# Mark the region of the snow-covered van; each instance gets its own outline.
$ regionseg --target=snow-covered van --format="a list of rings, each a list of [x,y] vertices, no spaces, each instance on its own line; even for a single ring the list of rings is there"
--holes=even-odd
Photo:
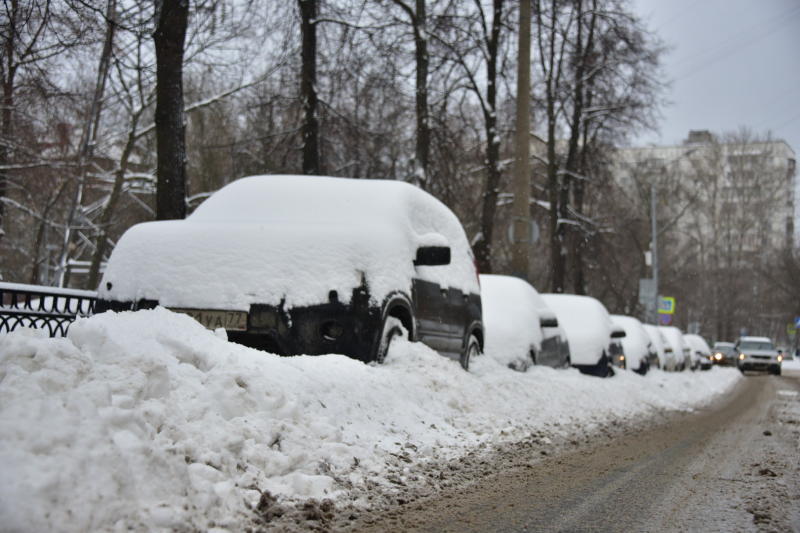
[[[480,278],[483,309],[483,319],[486,332],[485,354],[516,370],[524,370],[534,363],[554,367],[570,366],[569,348],[565,334],[559,325],[555,314],[547,305],[540,294],[525,280],[510,276],[481,274]]]
[[[572,365],[584,373],[602,376],[612,375],[612,357],[616,352],[617,340],[625,336],[625,331],[614,325],[608,312],[601,302],[591,297],[565,294],[542,294],[544,301],[555,313],[559,323],[566,333],[569,344]]]
[[[100,310],[133,310],[161,306],[190,315],[210,329],[225,328],[229,340],[283,355],[341,353],[363,361],[383,361],[391,339],[405,329],[412,340],[419,340],[468,367],[469,359],[483,348],[480,288],[473,255],[460,221],[443,203],[415,186],[397,181],[285,175],[240,178],[214,193],[185,220],[150,222],[133,226],[124,234],[111,255],[98,292]]]

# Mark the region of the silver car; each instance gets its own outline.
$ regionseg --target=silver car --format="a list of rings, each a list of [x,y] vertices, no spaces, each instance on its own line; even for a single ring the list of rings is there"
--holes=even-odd
[[[743,372],[747,370],[758,370],[767,371],[772,374],[777,375],[781,375],[781,364],[783,357],[775,348],[771,340],[766,337],[756,337],[748,336],[746,337],[740,337],[735,344],[738,368]]]

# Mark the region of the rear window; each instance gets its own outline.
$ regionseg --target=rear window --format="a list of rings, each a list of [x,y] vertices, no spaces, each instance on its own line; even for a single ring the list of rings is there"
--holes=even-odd
[[[774,350],[772,343],[768,342],[760,342],[744,341],[740,343],[739,348],[741,350]]]

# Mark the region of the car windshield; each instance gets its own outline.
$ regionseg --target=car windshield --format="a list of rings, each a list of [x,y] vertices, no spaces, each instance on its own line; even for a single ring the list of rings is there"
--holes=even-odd
[[[765,342],[743,341],[739,346],[739,350],[773,350],[773,345],[769,342]]]

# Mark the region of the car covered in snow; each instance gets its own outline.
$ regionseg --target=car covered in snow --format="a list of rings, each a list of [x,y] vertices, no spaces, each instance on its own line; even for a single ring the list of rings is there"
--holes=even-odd
[[[711,352],[711,361],[713,365],[728,366],[737,366],[737,357],[738,355],[735,348],[735,344],[731,342],[715,342]]]
[[[643,326],[652,344],[651,343],[652,350],[650,354],[650,367],[663,368],[664,364],[667,359],[667,350],[669,349],[671,355],[671,348],[668,347],[666,340],[663,335],[658,326],[650,324],[643,324]]]
[[[647,373],[650,364],[651,352],[653,349],[652,343],[641,322],[637,319],[633,317],[621,315],[611,315],[612,321],[625,331],[625,336],[620,339],[623,347],[625,357],[626,367],[635,371],[641,374]]]
[[[692,362],[694,367],[706,370],[710,369],[712,365],[712,355],[711,350],[703,337],[696,334],[684,334],[684,342],[689,346],[692,356]]]
[[[666,362],[663,368],[666,370],[676,371],[680,371],[691,368],[691,352],[689,347],[683,339],[683,334],[680,329],[674,326],[659,326],[660,330],[663,334],[667,344],[666,355]]]
[[[542,294],[544,301],[555,313],[559,323],[565,332],[569,343],[571,363],[583,373],[605,377],[613,374],[612,365],[612,355],[619,349],[611,346],[617,344],[617,340],[625,335],[625,331],[614,325],[608,312],[601,302],[592,297],[566,294]]]
[[[765,370],[772,374],[781,375],[781,365],[783,358],[775,348],[770,338],[753,336],[745,336],[739,338],[735,344],[735,348],[737,355],[738,367],[742,373],[748,370]]]
[[[418,340],[467,367],[471,358],[483,349],[483,330],[479,281],[472,251],[460,222],[450,209],[431,195],[407,183],[396,181],[284,175],[239,178],[213,194],[186,219],[137,224],[125,232],[112,253],[98,291],[98,310],[133,310],[160,306],[188,314],[210,329],[223,328],[231,341],[283,355],[341,353],[366,362],[383,361],[392,338],[406,330],[411,340]]]
[[[524,370],[534,363],[554,367],[570,366],[569,348],[565,334],[559,325],[555,314],[547,305],[540,294],[525,280],[510,276],[481,274],[480,278],[485,334],[485,354],[516,370]]]

